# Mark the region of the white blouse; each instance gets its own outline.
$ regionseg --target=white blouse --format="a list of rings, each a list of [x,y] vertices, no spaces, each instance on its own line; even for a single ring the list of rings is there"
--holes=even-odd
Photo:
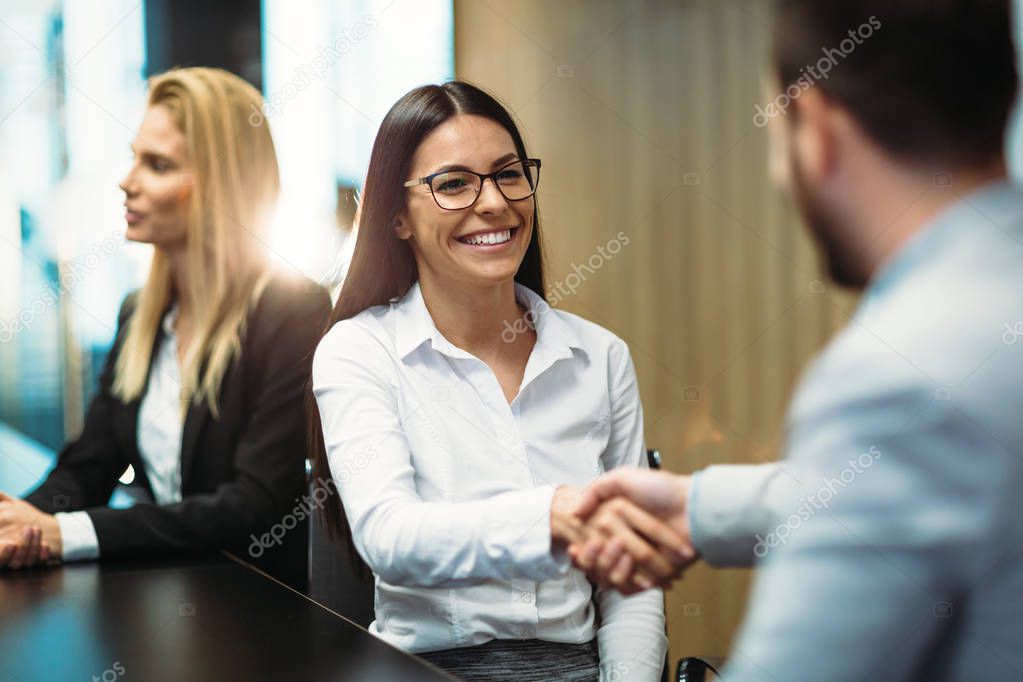
[[[177,339],[174,328],[178,310],[176,305],[162,319],[163,338],[153,357],[145,393],[140,403],[137,428],[137,443],[145,472],[157,504],[166,505],[181,501],[181,444],[183,427],[179,398],[181,390],[180,369],[177,354]],[[62,537],[62,558],[64,562],[99,558],[99,546],[93,523],[86,510],[56,514]]]
[[[531,290],[516,284],[517,297],[535,320],[537,338],[516,397],[509,405],[493,372],[485,363],[449,342],[437,331],[416,283],[400,301],[372,308],[335,325],[318,345],[313,364],[313,382],[332,474],[338,485],[356,547],[376,575],[376,618],[369,630],[391,643],[413,653],[476,645],[495,639],[534,639],[581,644],[597,637],[603,678],[658,680],[667,648],[662,591],[653,589],[628,598],[615,591],[597,590],[595,615],[591,583],[562,555],[552,553],[549,517],[554,488],[561,484],[582,487],[606,469],[621,466],[646,467],[642,412],[634,368],[626,344],[607,330],[568,313],[553,309]]]

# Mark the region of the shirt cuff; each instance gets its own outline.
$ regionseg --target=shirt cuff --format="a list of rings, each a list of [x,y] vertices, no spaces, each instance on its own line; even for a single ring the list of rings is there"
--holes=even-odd
[[[83,511],[65,513],[59,512],[55,514],[60,529],[62,545],[62,561],[67,562],[94,560],[99,557],[99,545],[93,522],[87,512]]]
[[[555,490],[554,486],[547,485],[527,490],[517,491],[510,497],[508,507],[494,509],[494,516],[489,526],[490,531],[484,539],[493,548],[487,553],[492,556],[503,553],[498,548],[504,549],[507,553],[504,559],[509,566],[518,566],[524,577],[540,581],[566,576],[572,565],[566,551],[556,547],[552,541],[550,512]],[[539,518],[521,513],[522,509],[543,509],[543,515]],[[522,520],[519,524],[512,520],[517,517]]]
[[[762,556],[758,549],[763,537],[772,531],[778,517],[778,509],[792,492],[792,485],[777,465],[772,464],[754,465],[715,465],[696,473],[693,478],[689,502],[690,528],[693,544],[707,562],[715,566],[749,566]]]
[[[660,589],[652,589],[627,597],[613,590],[597,590],[601,624],[597,632],[601,682],[660,682],[668,651],[668,640],[665,634],[664,595]]]

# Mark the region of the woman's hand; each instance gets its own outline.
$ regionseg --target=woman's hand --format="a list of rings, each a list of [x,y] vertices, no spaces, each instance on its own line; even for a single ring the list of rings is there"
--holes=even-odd
[[[594,564],[603,570],[586,569],[588,573],[601,587],[618,589],[627,595],[657,586],[667,586],[677,576],[676,555],[664,551],[664,547],[679,547],[684,544],[683,538],[655,517],[626,500],[619,498],[592,513],[586,521],[582,520],[578,505],[584,498],[580,491],[563,485],[556,490],[551,506],[551,530],[554,541],[569,546],[571,555],[576,564],[581,566],[575,555],[585,546],[607,549]],[[604,553],[611,557],[609,566],[602,566],[606,561]]]
[[[30,567],[43,563],[50,563],[60,555],[62,546],[59,523],[54,515],[44,513],[29,503],[0,492],[0,566],[15,569]]]
[[[667,587],[698,557],[691,539],[688,514],[688,501],[691,484],[691,477],[637,469],[617,469],[593,482],[583,493],[574,513],[588,525],[604,529],[604,537],[592,536],[585,543],[573,542],[568,550],[573,562],[593,579],[602,584],[610,584],[628,595],[636,590],[618,587],[626,582],[636,560],[635,554],[617,538],[629,536],[626,527],[650,542],[661,559],[670,563],[670,570],[660,563],[661,585]]]

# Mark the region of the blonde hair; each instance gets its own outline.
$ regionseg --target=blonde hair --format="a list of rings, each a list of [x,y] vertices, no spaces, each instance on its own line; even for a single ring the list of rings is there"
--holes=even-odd
[[[265,246],[279,190],[279,169],[267,121],[260,115],[255,126],[250,119],[251,111],[262,111],[263,99],[257,89],[227,71],[210,68],[183,68],[171,70],[150,79],[147,107],[163,106],[170,112],[185,137],[188,156],[193,169],[192,176],[182,175],[181,184],[191,185],[186,232],[187,293],[193,309],[193,336],[182,367],[181,416],[183,420],[190,403],[207,402],[214,417],[219,417],[217,398],[223,376],[232,358],[239,353],[247,314],[266,284],[270,275]],[[174,284],[168,256],[155,248],[148,277],[138,296],[136,308],[128,323],[126,339],[116,360],[113,394],[126,403],[140,398],[145,392],[155,338],[173,296]]]

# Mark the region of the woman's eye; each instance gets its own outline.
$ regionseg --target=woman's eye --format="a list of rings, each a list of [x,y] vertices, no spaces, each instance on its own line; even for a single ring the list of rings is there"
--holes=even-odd
[[[158,160],[154,160],[150,164],[152,168],[158,172],[163,172],[170,169],[170,165],[166,162]]]
[[[498,180],[502,182],[515,182],[521,179],[523,175],[520,171],[516,170],[506,170],[501,172],[498,176]]]
[[[435,190],[442,192],[455,192],[460,191],[466,188],[467,184],[465,180],[461,178],[455,178],[442,181],[437,184]]]

